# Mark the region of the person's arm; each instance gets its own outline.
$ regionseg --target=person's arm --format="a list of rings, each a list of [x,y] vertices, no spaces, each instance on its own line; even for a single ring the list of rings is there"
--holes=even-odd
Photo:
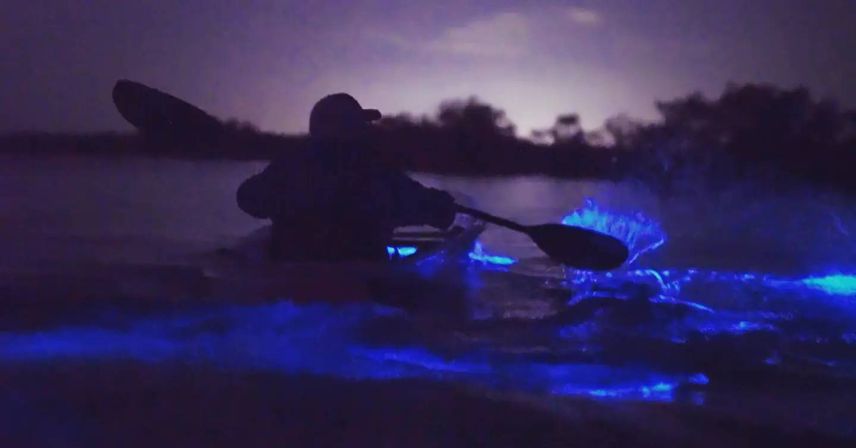
[[[239,187],[236,193],[236,197],[237,203],[240,209],[251,216],[261,219],[267,219],[272,217],[275,213],[276,205],[274,195],[270,194],[272,187],[265,170],[245,180]]]
[[[392,182],[395,193],[395,214],[394,219],[396,226],[427,225],[442,229],[448,228],[454,221],[456,212],[454,198],[447,192],[437,189],[426,187],[402,173],[392,173]]]
[[[236,193],[236,199],[240,209],[251,216],[261,219],[268,219],[288,213],[299,213],[309,199],[305,185],[301,185],[301,174],[290,168],[287,160],[275,160],[263,171],[244,181],[239,187]]]

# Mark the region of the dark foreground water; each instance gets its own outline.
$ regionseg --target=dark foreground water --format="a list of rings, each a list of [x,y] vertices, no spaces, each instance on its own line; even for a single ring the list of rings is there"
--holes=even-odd
[[[717,446],[725,444],[846,445],[855,441],[853,401],[856,396],[856,243],[856,215],[852,200],[811,191],[767,196],[748,185],[715,194],[689,191],[681,197],[660,199],[633,185],[526,178],[473,180],[418,175],[425,183],[467,193],[484,209],[528,223],[558,221],[597,228],[623,238],[633,249],[635,260],[624,269],[604,274],[569,272],[548,262],[523,236],[498,228],[488,228],[471,260],[462,260],[451,279],[439,278],[436,287],[402,287],[379,303],[333,304],[278,301],[248,306],[240,296],[232,303],[140,313],[113,307],[80,316],[70,308],[19,311],[8,305],[0,326],[0,443],[4,446],[222,445],[286,443],[428,445],[566,445],[570,443],[636,445],[671,443]],[[0,162],[1,293],[14,290],[23,270],[48,286],[61,270],[122,265],[169,266],[221,247],[261,225],[235,208],[233,192],[242,179],[263,167],[260,163],[205,162],[141,159],[3,158]],[[128,278],[125,291],[138,287]]]

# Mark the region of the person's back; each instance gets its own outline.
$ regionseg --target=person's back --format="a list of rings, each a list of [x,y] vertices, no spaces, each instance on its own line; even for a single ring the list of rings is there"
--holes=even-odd
[[[454,218],[454,202],[447,193],[424,187],[400,172],[381,166],[373,161],[365,148],[369,127],[368,122],[380,117],[379,111],[363,110],[354,99],[344,93],[324,97],[313,109],[310,120],[311,150],[306,153],[281,157],[273,162],[261,173],[245,181],[238,190],[238,204],[241,209],[257,218],[268,218],[273,221],[272,256],[284,260],[342,260],[361,259],[378,260],[386,257],[386,246],[395,227],[409,225],[431,225],[442,228],[448,227]]]

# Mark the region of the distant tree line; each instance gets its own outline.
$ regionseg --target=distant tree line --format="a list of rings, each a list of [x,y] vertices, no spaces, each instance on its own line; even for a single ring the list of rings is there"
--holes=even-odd
[[[774,187],[785,187],[806,182],[853,192],[856,188],[856,110],[842,108],[833,101],[814,99],[806,88],[785,89],[769,85],[729,84],[718,98],[708,98],[699,93],[655,104],[661,119],[646,123],[623,115],[608,119],[601,130],[584,132],[577,114],[561,114],[551,127],[533,132],[529,138],[521,138],[503,111],[474,98],[444,102],[433,116],[416,117],[405,114],[384,117],[377,127],[378,137],[375,149],[383,161],[409,170],[462,175],[495,175],[540,174],[562,177],[620,180],[637,179],[667,194],[693,184],[719,188],[741,180],[757,180]],[[232,120],[223,123],[222,131],[214,135],[154,135],[108,134],[86,135],[23,133],[0,136],[0,147],[3,151],[120,154],[145,154],[187,158],[267,159],[310,147],[305,135],[284,135],[261,132],[251,124]]]
[[[856,110],[840,108],[833,100],[814,100],[806,88],[783,89],[768,85],[744,85],[730,84],[718,99],[709,99],[698,93],[670,101],[656,103],[662,120],[648,125],[621,118],[607,121],[605,128],[614,143],[612,147],[627,154],[625,172],[667,189],[679,188],[684,181],[702,182],[710,186],[721,186],[739,180],[760,180],[771,186],[787,187],[799,180],[856,192],[856,177],[853,172],[856,167]]]
[[[530,139],[518,139],[503,112],[475,99],[444,103],[436,117],[416,119],[407,115],[385,118],[381,124],[387,143],[381,146],[402,165],[412,169],[473,174],[541,173],[556,176],[613,179],[638,179],[667,192],[691,183],[712,187],[725,186],[738,180],[760,180],[774,187],[786,187],[799,180],[855,191],[856,182],[856,110],[843,109],[831,100],[815,100],[806,88],[784,89],[769,85],[730,84],[718,98],[710,99],[699,93],[655,104],[662,119],[647,123],[623,115],[608,119],[601,130],[584,132],[577,114],[560,115],[550,128],[535,131]]]

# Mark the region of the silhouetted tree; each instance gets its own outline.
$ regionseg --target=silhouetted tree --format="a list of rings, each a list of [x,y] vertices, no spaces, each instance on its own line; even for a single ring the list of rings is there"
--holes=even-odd
[[[711,100],[698,93],[674,100],[657,103],[657,108],[663,118],[662,122],[636,128],[629,132],[615,132],[615,125],[607,122],[607,129],[625,146],[634,148],[642,171],[649,170],[648,176],[667,180],[679,172],[691,171],[696,175],[723,182],[734,176],[756,176],[765,171],[778,170],[820,181],[842,183],[845,173],[840,167],[843,162],[854,160],[853,150],[846,154],[850,119],[848,111],[842,111],[834,102],[827,100],[814,100],[806,88],[784,89],[768,85],[747,84],[743,85],[729,84],[719,98]]]
[[[383,117],[378,126],[377,152],[382,159],[411,170],[463,174],[515,174],[538,173],[558,176],[618,179],[625,177],[639,178],[665,192],[674,191],[693,181],[714,186],[727,184],[737,179],[764,177],[769,183],[788,184],[799,178],[856,192],[856,177],[851,173],[856,163],[856,110],[846,110],[830,100],[815,100],[806,88],[785,89],[769,85],[729,84],[717,99],[697,93],[655,104],[662,120],[643,123],[622,114],[607,120],[600,131],[584,132],[577,114],[569,113],[558,116],[551,127],[533,132],[531,140],[516,138],[514,126],[503,111],[475,98],[443,102],[434,115],[418,117],[404,114]],[[229,120],[210,132],[169,132],[140,135],[74,135],[27,133],[0,136],[0,150],[23,152],[65,151],[79,153],[144,153],[176,157],[264,159],[310,147],[307,135],[284,135],[261,132],[251,123]]]
[[[583,138],[583,132],[580,123],[580,117],[576,114],[565,114],[557,117],[556,121],[551,129],[551,134],[555,143],[574,142],[581,142]]]
[[[585,141],[584,133],[581,127],[579,115],[574,113],[566,113],[558,116],[553,124],[550,128],[532,131],[532,136],[535,141],[545,144],[557,144],[559,145],[573,143],[579,144]]]
[[[224,127],[233,132],[250,133],[260,133],[259,128],[253,123],[232,118],[226,121],[223,124]]]
[[[465,101],[457,100],[442,102],[436,119],[442,128],[449,130],[465,133],[469,135],[488,138],[497,137],[513,137],[515,133],[515,127],[506,116],[505,112],[490,105],[482,102],[474,96]]]
[[[619,149],[626,149],[637,140],[639,134],[644,127],[644,125],[625,114],[621,114],[607,119],[604,125],[604,131],[609,137],[613,146]]]

